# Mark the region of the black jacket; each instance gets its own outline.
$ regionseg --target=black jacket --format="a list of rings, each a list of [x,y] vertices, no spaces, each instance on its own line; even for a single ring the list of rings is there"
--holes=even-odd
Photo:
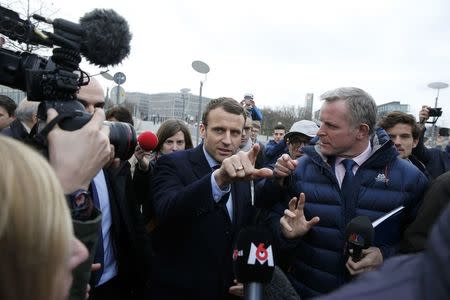
[[[130,166],[128,162],[122,162],[121,167],[114,169],[104,169],[105,177],[108,188],[110,200],[112,223],[112,231],[111,235],[113,242],[114,251],[118,266],[118,277],[122,288],[122,299],[143,299],[146,295],[149,284],[151,261],[151,248],[150,241],[145,231],[142,220],[136,205],[136,196],[131,177]]]

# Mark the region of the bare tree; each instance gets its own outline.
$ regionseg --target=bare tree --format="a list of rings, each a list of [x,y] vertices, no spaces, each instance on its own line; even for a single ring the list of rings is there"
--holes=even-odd
[[[288,131],[293,123],[297,121],[305,119],[305,115],[306,111],[304,107],[291,105],[278,107],[274,108],[262,108],[263,117],[261,129],[262,133],[266,135],[271,135],[274,127],[279,123],[283,124]]]

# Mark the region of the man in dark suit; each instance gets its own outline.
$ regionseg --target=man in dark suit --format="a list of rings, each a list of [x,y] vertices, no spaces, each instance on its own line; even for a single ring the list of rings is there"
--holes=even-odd
[[[136,206],[134,205],[136,196],[132,187],[131,174],[128,162],[120,162],[119,166],[106,168],[100,171],[94,178],[90,187],[93,197],[94,203],[102,213],[102,231],[96,250],[94,262],[102,264],[100,270],[92,273],[91,280],[91,289],[89,299],[99,300],[104,299],[144,299],[150,265],[150,244]],[[96,108],[102,108],[104,104],[104,96],[102,86],[92,77],[89,84],[81,88],[77,98],[84,105],[87,112],[93,113]]]
[[[220,98],[211,101],[205,109],[200,127],[203,143],[195,148],[162,156],[157,160],[153,182],[153,204],[157,225],[153,235],[154,256],[151,299],[233,299],[228,289],[233,286],[232,255],[233,242],[239,229],[252,222],[253,211],[249,181],[258,177],[271,176],[273,171],[266,169],[255,170],[254,165],[260,146],[255,144],[248,152],[238,152],[246,116],[243,107],[232,98]]]
[[[15,111],[16,119],[10,123],[9,126],[1,130],[1,134],[6,135],[18,140],[26,142],[30,134],[30,132],[36,124],[38,120],[37,117],[37,113],[38,107],[40,102],[28,101],[25,97],[19,104]]]

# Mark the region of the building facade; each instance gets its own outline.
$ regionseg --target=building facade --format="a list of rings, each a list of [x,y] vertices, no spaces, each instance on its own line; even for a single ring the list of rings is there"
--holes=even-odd
[[[407,104],[402,104],[398,101],[394,101],[383,104],[377,106],[377,117],[380,118],[386,115],[390,112],[395,111],[400,111],[406,113],[408,113],[411,107]]]
[[[148,94],[136,92],[127,92],[126,95],[127,102],[136,103],[137,107],[136,113],[139,119],[160,122],[170,118],[180,119],[192,124],[197,123],[199,103],[199,97],[188,92],[172,93],[166,93]],[[202,112],[208,102],[213,99],[202,96]]]
[[[0,94],[3,95],[10,97],[13,101],[18,104],[19,102],[23,100],[26,96],[25,92],[24,92],[20,90],[14,89],[1,85],[0,86]]]

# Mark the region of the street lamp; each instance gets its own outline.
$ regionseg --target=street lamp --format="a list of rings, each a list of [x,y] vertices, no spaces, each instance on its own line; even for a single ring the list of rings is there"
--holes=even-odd
[[[198,110],[197,121],[197,130],[196,143],[198,146],[199,142],[199,134],[200,136],[199,129],[200,121],[201,117],[202,103],[202,89],[204,81],[208,78],[206,74],[210,71],[210,67],[205,63],[201,61],[193,61],[192,64],[193,69],[199,73],[204,74],[205,74],[205,78],[203,82],[201,79],[200,83],[199,100]]]
[[[434,108],[436,109],[438,104],[438,100],[440,89],[443,89],[448,87],[448,84],[443,82],[433,82],[428,84],[428,87],[437,90],[437,94],[435,100],[435,104]],[[432,135],[432,147],[436,146],[436,122],[438,117],[434,117],[433,121],[432,124],[433,122],[431,137]]]

